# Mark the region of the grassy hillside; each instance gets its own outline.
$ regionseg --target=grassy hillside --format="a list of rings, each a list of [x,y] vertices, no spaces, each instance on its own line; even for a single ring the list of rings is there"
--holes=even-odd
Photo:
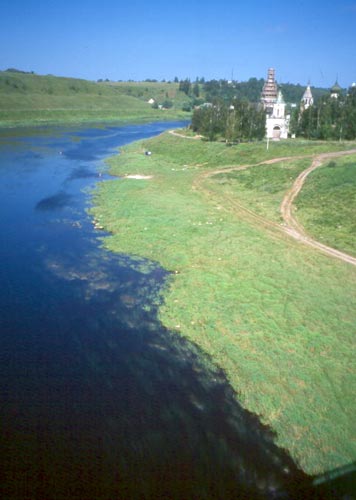
[[[192,104],[219,97],[229,102],[235,96],[258,102],[264,81],[252,78],[248,81],[231,85],[224,80],[207,82],[199,85],[199,100],[193,95],[192,90],[189,96],[179,90],[179,83],[146,81],[142,82],[116,82],[106,81],[94,82],[72,78],[57,77],[50,75],[42,76],[15,70],[0,71],[0,127],[49,123],[95,122],[106,121],[124,122],[129,121],[144,122],[142,121],[169,119],[185,119],[191,116],[186,110],[192,109]],[[301,85],[283,84],[286,101],[298,102],[305,89]],[[321,93],[328,92],[324,89],[313,89],[315,99]],[[150,99],[154,99],[156,106],[147,103]],[[165,109],[154,109],[162,105]]]
[[[117,89],[121,93],[130,96],[138,98],[145,101],[145,102],[152,98],[159,104],[161,104],[166,100],[171,100],[174,104],[176,108],[179,108],[190,100],[185,93],[179,91],[179,84],[177,83],[142,81],[144,82],[102,82],[103,86]]]
[[[279,222],[277,213],[283,194],[309,162],[305,159],[286,160],[269,166],[256,166],[239,179],[231,174],[204,175],[214,170],[244,164],[256,165],[260,161],[277,157],[307,155],[351,147],[343,144],[294,141],[275,142],[267,152],[264,144],[244,144],[231,148],[219,143],[209,143],[165,134],[160,137],[134,144],[110,161],[112,174],[144,174],[152,177],[146,180],[122,179],[101,183],[95,195],[93,213],[99,224],[111,233],[102,243],[109,249],[155,260],[174,272],[164,294],[164,303],[160,309],[160,318],[167,327],[188,338],[209,353],[216,364],[223,368],[243,405],[255,413],[276,432],[278,444],[286,448],[307,473],[316,474],[353,462],[356,458],[354,389],[356,380],[354,365],[355,354],[354,329],[356,322],[356,268],[324,255],[263,224],[236,207],[235,200],[268,219]],[[153,152],[149,158],[142,153],[147,147]]]
[[[92,82],[78,79],[57,77],[49,75],[42,76],[14,71],[0,72],[0,126],[7,126],[52,123],[115,121],[115,122],[160,120],[176,118],[186,118],[190,116],[181,110],[184,99],[184,94],[178,91],[178,84],[151,84],[152,92],[149,84],[132,84],[118,85]],[[171,109],[154,109],[147,102],[152,96],[157,98],[160,105],[166,98],[167,94],[173,105]]]

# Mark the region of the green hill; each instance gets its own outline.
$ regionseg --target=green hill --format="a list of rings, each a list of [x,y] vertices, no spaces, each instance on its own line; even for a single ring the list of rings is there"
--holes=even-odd
[[[229,102],[235,97],[255,102],[259,101],[264,79],[251,78],[247,81],[231,84],[225,80],[212,80],[198,85],[199,94],[194,94],[193,85],[187,94],[180,90],[178,82],[136,81],[122,82],[100,81],[96,82],[80,79],[60,77],[49,75],[43,76],[12,69],[0,72],[0,127],[54,123],[107,122],[139,122],[169,119],[189,119],[190,113],[186,110],[191,110],[194,104],[200,104],[205,101],[213,101],[217,98]],[[286,102],[299,102],[305,88],[301,86],[288,83],[281,85]],[[328,89],[312,88],[315,99],[328,92]],[[154,103],[148,103],[153,98]]]
[[[9,126],[51,123],[69,123],[111,121],[116,122],[158,120],[181,118],[188,118],[188,114],[182,111],[182,105],[187,98],[183,93],[178,90],[178,83],[165,83],[137,82],[127,83],[95,82],[79,79],[59,77],[50,75],[42,76],[16,70],[0,71],[0,126],[4,127]],[[169,109],[156,109],[146,101],[153,97],[157,105],[168,104]]]

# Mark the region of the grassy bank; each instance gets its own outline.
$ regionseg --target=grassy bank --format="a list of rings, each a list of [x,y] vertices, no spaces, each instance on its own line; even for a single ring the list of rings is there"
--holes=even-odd
[[[142,122],[162,120],[183,119],[189,118],[189,114],[182,111],[182,102],[184,98],[184,94],[178,90],[178,84],[136,82],[121,84],[100,83],[71,78],[62,78],[49,75],[45,76],[23,73],[7,71],[0,73],[0,127],[25,126],[33,125],[98,122]],[[158,102],[164,102],[166,94],[172,102],[172,109],[155,109],[147,102],[152,96]]]
[[[95,193],[93,214],[98,223],[111,233],[102,243],[111,250],[145,257],[160,262],[165,268],[175,271],[164,293],[164,303],[160,310],[161,322],[202,347],[225,372],[244,406],[257,414],[276,431],[279,445],[286,447],[307,473],[319,473],[354,461],[356,456],[354,413],[354,326],[356,322],[355,267],[323,255],[295,241],[272,227],[266,227],[250,218],[230,201],[235,198],[264,217],[279,222],[278,207],[283,194],[309,162],[302,158],[271,165],[254,167],[238,179],[234,172],[204,178],[204,173],[236,165],[253,164],[276,157],[301,156],[347,148],[344,144],[307,143],[301,141],[273,143],[267,152],[265,144],[244,144],[234,147],[176,137],[167,133],[157,138],[133,144],[109,162],[113,175],[139,174],[153,177],[145,180],[125,179],[102,182]],[[142,154],[147,148],[152,151],[151,157]]]

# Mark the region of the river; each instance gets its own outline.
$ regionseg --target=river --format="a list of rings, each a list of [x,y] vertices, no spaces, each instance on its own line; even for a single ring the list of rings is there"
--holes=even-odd
[[[123,499],[298,498],[301,488],[308,488],[308,478],[300,472],[286,453],[274,444],[275,437],[257,418],[242,409],[224,377],[198,349],[158,323],[154,298],[163,285],[168,274],[156,265],[139,266],[127,256],[110,254],[100,246],[101,232],[95,229],[86,209],[90,206],[90,190],[108,177],[103,159],[124,144],[157,134],[180,123],[158,123],[144,125],[4,130],[0,133],[0,201],[1,227],[0,354],[2,499]]]

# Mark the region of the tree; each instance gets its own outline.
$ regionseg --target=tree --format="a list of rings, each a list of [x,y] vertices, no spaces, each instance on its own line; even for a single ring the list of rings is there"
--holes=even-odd
[[[308,139],[316,138],[316,137],[320,130],[320,128],[318,132],[318,115],[316,112],[316,106],[310,106],[302,112],[300,118],[298,126],[298,135],[302,135],[304,137]]]
[[[191,88],[191,83],[189,79],[188,78],[184,80],[182,80],[180,81],[179,86],[179,91],[181,91],[185,93],[187,95],[189,95]]]
[[[234,99],[228,106],[222,100],[216,100],[208,105],[202,106],[194,111],[192,119],[192,125],[193,130],[200,133],[206,137],[211,141],[216,139],[219,136],[225,138],[227,144],[249,140],[261,140],[265,135],[265,113],[263,109],[256,105],[254,105],[245,100]]]
[[[218,103],[206,105],[196,109],[193,114],[191,127],[195,131],[200,133],[204,136],[210,141],[215,140],[218,135],[224,134],[225,130],[225,122],[226,120],[225,115],[226,111],[223,105]]]
[[[344,128],[345,139],[352,140],[356,139],[356,86],[352,86],[349,90],[346,100],[344,113],[344,117],[346,117],[345,121]]]
[[[162,107],[166,109],[172,108],[173,106],[173,102],[170,100],[169,99],[165,99],[162,104]]]
[[[289,127],[289,130],[292,136],[296,136],[298,133],[299,120],[300,112],[298,108],[296,107],[294,107],[291,111],[291,115]]]
[[[200,95],[200,91],[199,84],[196,82],[193,87],[193,93],[196,98],[199,98]]]
[[[309,139],[334,140],[351,140],[356,139],[356,87],[351,87],[346,97],[341,94],[337,99],[330,96],[325,96],[320,99],[316,105],[311,106],[302,112],[300,116],[297,128],[298,134]]]
[[[236,113],[234,107],[230,107],[228,110],[227,115],[225,131],[225,136],[226,142],[227,144],[231,144],[236,141],[236,132],[235,128],[236,120]]]

